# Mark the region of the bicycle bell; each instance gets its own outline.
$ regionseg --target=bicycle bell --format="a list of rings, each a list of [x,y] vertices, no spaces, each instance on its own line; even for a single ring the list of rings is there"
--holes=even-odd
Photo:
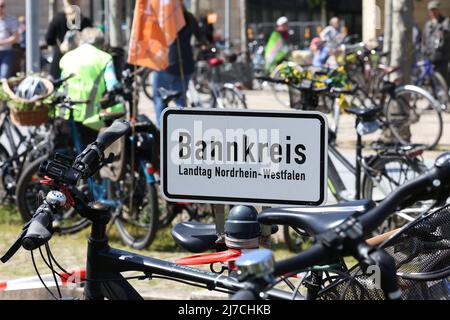
[[[275,262],[273,254],[271,250],[265,249],[261,249],[259,250],[255,250],[245,253],[240,257],[236,261],[236,266],[241,274],[245,276],[251,275],[257,278],[266,278],[270,276],[274,271]]]
[[[62,192],[56,191],[51,191],[47,194],[46,198],[46,202],[50,205],[54,206],[61,207],[65,206],[66,202],[66,197]]]

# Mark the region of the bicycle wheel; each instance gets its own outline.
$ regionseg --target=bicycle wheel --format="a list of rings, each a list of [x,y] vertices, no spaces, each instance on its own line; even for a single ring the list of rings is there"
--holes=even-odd
[[[385,113],[387,124],[395,139],[404,145],[415,144],[419,144],[428,149],[432,149],[438,145],[443,133],[443,122],[441,110],[438,102],[425,90],[415,86],[405,86],[396,90],[395,96],[391,98],[386,106]]]
[[[153,73],[151,69],[147,69],[142,73],[141,77],[142,81],[142,86],[144,93],[147,97],[149,99],[153,101],[153,88],[152,83],[153,85],[152,79],[152,75]]]
[[[46,194],[51,190],[48,186],[40,183],[40,181],[43,177],[39,174],[39,167],[42,162],[48,159],[48,155],[45,155],[32,162],[23,172],[17,184],[16,197],[16,204],[24,222],[29,221],[35,212],[39,205],[38,200],[38,195],[41,190]],[[87,227],[91,223],[85,218],[81,218],[72,207],[71,209],[65,211],[59,215],[55,215],[54,228],[59,234],[73,234]]]
[[[7,178],[8,175],[5,175],[4,170],[4,162],[10,158],[9,152],[0,143],[0,170],[1,174],[0,181],[0,201],[4,201],[7,196],[7,194],[6,187],[8,183]]]
[[[234,87],[229,86],[225,85],[221,87],[219,91],[219,95],[218,100],[219,98],[221,103],[216,102],[215,101],[214,107],[218,107],[218,105],[222,104],[223,107],[227,109],[247,109],[247,106],[245,96],[234,88]]]
[[[154,183],[148,183],[145,178],[145,175],[140,166],[139,172],[134,171],[134,187],[132,192],[132,185],[130,170],[126,175],[123,181],[110,184],[110,196],[115,199],[120,199],[121,205],[117,210],[115,220],[115,224],[124,243],[132,248],[141,250],[147,248],[153,241],[156,234],[159,222],[159,210],[158,195],[156,187]],[[133,193],[133,199],[129,197]]]
[[[364,199],[372,200],[379,203],[400,186],[409,181],[423,174],[428,170],[425,164],[417,158],[409,158],[398,155],[386,156],[377,157],[367,165],[370,167],[371,172],[366,172],[363,177],[362,190],[362,194]],[[393,230],[402,226],[408,221],[397,215],[393,215],[377,230],[380,234],[386,232]],[[409,214],[414,218],[422,211],[421,207],[428,204],[424,203],[418,203],[412,206]]]
[[[273,93],[276,100],[283,106],[289,108],[290,104],[289,87],[283,84],[270,84],[270,87]],[[301,74],[301,67],[294,65],[291,63],[282,63],[276,67],[274,71],[271,73],[270,77],[276,79],[281,79],[285,78],[285,74],[290,71],[285,70],[291,68],[295,68]]]
[[[441,104],[444,108],[445,111],[450,113],[450,109],[449,100],[450,100],[449,93],[449,89],[445,79],[444,78],[439,72],[434,72],[434,76],[432,80],[432,91],[434,96]]]

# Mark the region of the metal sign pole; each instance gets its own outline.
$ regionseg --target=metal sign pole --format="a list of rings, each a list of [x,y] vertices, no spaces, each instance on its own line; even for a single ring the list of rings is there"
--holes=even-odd
[[[104,15],[105,37],[105,42],[106,46],[109,46],[110,44],[110,28],[111,30],[110,21],[110,9],[109,0],[104,0]]]
[[[39,2],[32,0],[27,0],[26,3],[26,46],[27,47],[26,54],[26,65],[27,73],[35,73],[40,71],[40,59],[39,36]]]
[[[231,34],[230,30],[231,18],[231,1],[229,0],[225,0],[225,45],[227,49],[230,49],[230,38]]]

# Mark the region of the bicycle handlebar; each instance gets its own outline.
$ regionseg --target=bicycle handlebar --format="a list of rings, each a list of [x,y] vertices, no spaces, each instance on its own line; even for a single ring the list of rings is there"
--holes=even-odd
[[[257,77],[258,80],[277,84],[281,84],[286,85],[296,90],[303,91],[310,91],[318,93],[330,90],[327,82],[322,80],[308,79],[304,79],[311,82],[306,86],[301,83],[299,84],[294,84],[284,79],[277,79],[269,77]],[[325,84],[328,85],[322,88],[315,88],[311,85],[315,83]]]
[[[315,237],[319,241],[309,249],[291,258],[277,262],[273,276],[278,277],[308,268],[314,265],[322,265],[332,263],[344,254],[351,254],[364,263],[372,262],[379,266],[381,271],[381,286],[388,299],[397,299],[401,297],[396,278],[395,260],[382,249],[372,247],[365,242],[359,233],[367,235],[374,230],[390,215],[400,207],[428,196],[433,189],[441,190],[449,185],[450,175],[450,153],[443,153],[436,161],[434,169],[422,176],[401,186],[389,196],[377,207],[357,218],[350,218],[335,228]],[[246,298],[250,295],[244,291],[235,295],[236,299],[242,297]],[[344,250],[353,250],[348,253]]]
[[[99,170],[104,158],[104,151],[117,140],[128,133],[129,133],[131,127],[128,121],[124,120],[116,120],[112,125],[103,132],[98,135],[97,141],[90,145],[77,157],[73,166],[74,169],[81,173],[81,178],[89,178]]]
[[[52,235],[51,230],[52,220],[52,208],[47,204],[45,203],[39,207],[30,222],[31,222],[22,239],[21,243],[23,248],[30,251],[34,250],[47,243],[51,239]]]
[[[60,87],[61,85],[69,80],[74,77],[75,77],[75,74],[69,74],[67,77],[52,81],[53,86],[56,88]]]

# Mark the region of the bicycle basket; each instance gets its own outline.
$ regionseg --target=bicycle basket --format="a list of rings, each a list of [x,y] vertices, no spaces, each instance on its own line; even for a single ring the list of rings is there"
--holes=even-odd
[[[430,213],[410,223],[380,246],[395,259],[399,285],[402,291],[402,300],[450,300],[450,205]],[[326,300],[334,299],[357,300],[375,300],[384,299],[384,294],[376,285],[376,278],[373,273],[364,273],[359,265],[350,269],[350,278],[341,278],[322,290],[319,298]]]
[[[44,78],[41,79],[46,88],[46,93],[40,96],[35,97],[30,100],[23,99],[16,95],[15,89],[21,82],[25,78],[20,77],[18,78],[12,78],[8,80],[4,79],[1,82],[0,95],[2,100],[6,100],[7,104],[11,111],[11,118],[15,124],[25,126],[38,126],[48,121],[49,106],[46,100],[48,98],[54,93],[54,87],[52,82]]]
[[[300,90],[289,86],[288,90],[291,108],[293,109],[309,111],[313,111],[318,109],[319,102],[319,98],[318,94],[312,91],[313,87],[313,81],[308,79],[303,79],[299,84]]]

